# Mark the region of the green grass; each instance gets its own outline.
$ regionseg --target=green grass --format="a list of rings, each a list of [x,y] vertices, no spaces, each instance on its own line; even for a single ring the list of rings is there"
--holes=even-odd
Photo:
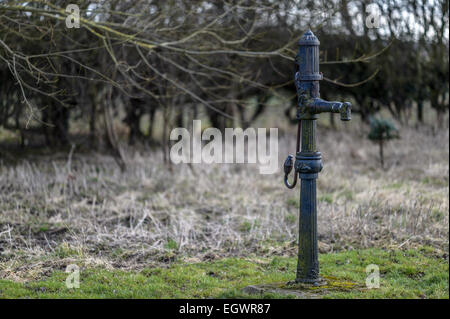
[[[248,285],[277,283],[282,284],[295,278],[296,258],[288,257],[260,258],[253,257],[248,259],[236,258],[226,258],[210,262],[190,263],[177,262],[166,268],[149,268],[138,271],[109,270],[94,268],[80,270],[80,289],[68,289],[65,285],[67,274],[62,271],[57,271],[39,281],[22,283],[5,280],[0,280],[0,298],[211,298],[237,298],[252,297],[241,292],[242,288]],[[325,298],[449,298],[449,270],[448,257],[430,248],[423,248],[414,250],[387,250],[377,249],[357,250],[321,255],[320,259],[322,276],[332,276],[333,284],[322,289],[320,295]],[[365,288],[366,275],[366,266],[370,264],[379,265],[380,275],[380,288],[376,289]],[[261,296],[265,298],[286,298],[280,294],[272,293]],[[347,284],[352,281],[355,285]]]
[[[444,176],[441,178],[427,176],[421,180],[422,182],[422,183],[438,187],[444,187],[449,185],[448,177]]]
[[[321,201],[325,202],[329,204],[332,204],[333,202],[333,198],[332,194],[323,194],[319,196],[319,201]]]
[[[299,198],[297,197],[291,197],[287,199],[287,205],[290,206],[294,207],[299,208],[300,206]]]
[[[403,183],[399,182],[395,182],[395,183],[390,184],[385,187],[388,189],[401,189],[403,187]]]

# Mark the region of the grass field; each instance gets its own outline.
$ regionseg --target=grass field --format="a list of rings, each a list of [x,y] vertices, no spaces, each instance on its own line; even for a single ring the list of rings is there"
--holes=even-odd
[[[66,273],[62,271],[55,271],[51,275],[40,280],[23,283],[4,280],[0,280],[0,297],[13,298],[287,298],[299,297],[275,292],[258,295],[249,295],[241,291],[245,286],[259,284],[274,284],[278,287],[284,287],[286,291],[299,291],[298,287],[285,285],[295,272],[296,259],[291,257],[257,258],[240,258],[232,257],[209,262],[189,263],[178,261],[165,268],[145,268],[138,271],[106,270],[102,267],[85,268],[80,274],[80,289],[65,287]],[[300,289],[306,298],[449,298],[449,268],[446,254],[441,255],[430,247],[414,250],[387,250],[375,249],[357,250],[321,255],[322,275],[329,280],[327,286]],[[369,264],[377,264],[380,268],[380,287],[369,289],[365,287],[366,274],[365,267]]]
[[[295,277],[298,210],[298,190],[288,190],[283,185],[281,172],[276,175],[260,175],[254,165],[230,165],[174,166],[170,169],[162,163],[161,155],[158,151],[128,150],[128,169],[122,173],[112,158],[95,153],[59,151],[41,149],[19,160],[0,160],[0,297],[153,297],[245,297],[240,289],[249,284],[284,282]],[[401,138],[387,144],[385,169],[380,167],[377,148],[365,138],[366,133],[356,124],[345,131],[319,128],[320,139],[318,146],[323,155],[324,169],[318,181],[318,221],[322,274],[336,277],[337,281],[350,281],[356,284],[350,289],[334,289],[318,294],[322,297],[364,298],[448,298],[449,190],[449,129],[432,134],[429,130],[401,129]],[[64,289],[65,269],[70,263],[81,266],[81,288],[73,290]],[[365,267],[372,263],[379,265],[382,277],[380,289],[365,289]],[[294,148],[295,138],[288,134],[280,137],[279,166]],[[282,297],[276,294],[268,297]]]

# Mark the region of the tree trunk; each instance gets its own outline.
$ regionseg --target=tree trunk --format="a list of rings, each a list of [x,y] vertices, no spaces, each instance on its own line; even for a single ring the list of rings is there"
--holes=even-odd
[[[379,149],[380,163],[382,168],[384,168],[384,162],[383,145],[383,139],[380,139],[379,142]]]
[[[150,144],[153,140],[154,130],[154,122],[155,117],[156,107],[151,107],[150,111],[149,112],[149,120],[148,137],[148,141],[150,141]]]
[[[92,89],[90,93],[90,105],[91,109],[90,109],[89,130],[89,143],[91,148],[96,149],[97,146],[96,135],[97,109],[97,98],[96,100],[97,92],[97,87],[92,85]]]
[[[439,130],[443,128],[443,125],[445,113],[442,109],[438,108],[436,109],[437,123],[437,129]]]
[[[112,104],[112,88],[110,87],[106,93],[105,91],[105,97],[103,105],[106,134],[107,141],[111,150],[112,150],[113,156],[116,162],[122,171],[126,171],[126,164],[125,157],[119,144],[118,138],[115,131],[112,117],[110,107]]]
[[[418,101],[417,104],[417,120],[419,124],[423,124],[424,121],[423,116],[423,101]]]

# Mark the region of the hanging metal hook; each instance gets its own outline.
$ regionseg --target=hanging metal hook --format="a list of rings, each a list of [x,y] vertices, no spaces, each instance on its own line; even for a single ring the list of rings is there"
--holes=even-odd
[[[284,176],[284,182],[287,188],[292,189],[296,186],[297,181],[298,177],[298,173],[295,169],[294,179],[291,185],[288,180],[288,176],[292,170],[294,165],[293,159],[293,155],[288,155],[284,163],[284,171],[285,175]],[[296,148],[296,154],[300,152],[301,131],[301,120],[299,120],[298,125],[297,137]]]
[[[295,187],[297,182],[297,175],[298,175],[295,171],[294,178],[294,179],[292,184],[290,184],[288,180],[288,176],[291,171],[293,167],[293,156],[289,154],[284,163],[284,171],[285,173],[284,178],[284,182],[287,188],[291,189]]]

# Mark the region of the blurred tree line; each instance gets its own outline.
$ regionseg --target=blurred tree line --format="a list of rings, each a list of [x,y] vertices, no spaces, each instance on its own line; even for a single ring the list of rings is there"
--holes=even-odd
[[[294,62],[299,37],[310,27],[321,40],[321,68],[325,76],[322,86],[322,96],[327,99],[351,99],[354,111],[367,124],[372,114],[385,109],[405,125],[415,111],[419,122],[424,120],[424,104],[429,103],[436,112],[436,127],[442,126],[445,113],[449,110],[448,0],[373,0],[369,1],[333,0],[247,0],[211,1],[189,0],[85,0],[76,2],[80,10],[80,28],[67,28],[66,21],[73,22],[73,12],[65,10],[73,1],[0,1],[0,128],[20,133],[22,146],[26,146],[27,136],[41,136],[48,146],[63,145],[73,142],[68,130],[74,121],[82,122],[88,135],[83,142],[95,147],[104,142],[120,159],[121,155],[115,121],[120,121],[127,127],[128,143],[155,141],[154,130],[156,113],[162,114],[162,137],[158,141],[167,153],[167,143],[171,128],[188,125],[204,110],[212,126],[220,128],[235,126],[248,127],[262,114],[270,98],[276,96],[285,101],[286,108],[280,111],[280,116],[293,117],[296,98],[293,82]],[[379,17],[380,27],[371,27],[366,22],[370,14]],[[256,100],[256,107],[248,110],[248,98]],[[149,132],[143,131],[141,125],[145,119]]]

